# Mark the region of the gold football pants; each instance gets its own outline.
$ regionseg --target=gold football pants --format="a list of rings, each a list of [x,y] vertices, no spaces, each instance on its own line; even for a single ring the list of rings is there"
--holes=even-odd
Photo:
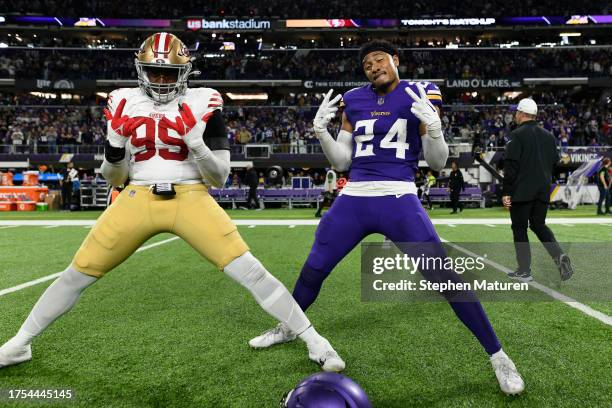
[[[206,185],[201,184],[192,185],[175,185],[176,195],[172,197],[155,195],[148,186],[129,185],[119,195],[115,202],[104,211],[91,230],[74,257],[73,266],[82,273],[99,278],[120,264],[132,254],[145,242],[154,235],[164,232],[172,233],[183,239],[205,258],[221,269],[249,250],[237,230],[236,226],[225,212],[208,193]]]

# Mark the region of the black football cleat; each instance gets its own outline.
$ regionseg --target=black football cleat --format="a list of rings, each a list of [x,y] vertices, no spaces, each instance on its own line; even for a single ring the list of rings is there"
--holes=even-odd
[[[555,261],[559,270],[561,279],[563,281],[570,279],[574,272],[569,256],[566,254],[561,254]]]
[[[506,274],[509,278],[521,281],[522,282],[529,282],[533,281],[533,278],[531,274],[531,271],[523,271],[517,270],[517,271]]]

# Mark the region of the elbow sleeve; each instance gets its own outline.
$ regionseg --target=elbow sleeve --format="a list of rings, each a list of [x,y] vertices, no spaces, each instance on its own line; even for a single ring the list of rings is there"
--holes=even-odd
[[[338,135],[338,139],[335,141],[326,129],[325,131],[317,134],[323,150],[331,165],[338,171],[347,171],[351,164],[352,148],[352,134],[345,130],[341,130]]]
[[[424,158],[431,169],[435,171],[439,171],[445,167],[449,154],[448,146],[445,141],[443,135],[433,139],[429,134],[425,134],[422,138],[423,150]]]
[[[117,163],[112,163],[105,159],[102,164],[101,169],[101,173],[105,180],[113,186],[120,186],[124,184],[128,178],[129,170],[128,164],[127,160],[123,160]]]
[[[204,157],[195,160],[196,164],[201,175],[209,184],[215,187],[220,187],[224,185],[230,171],[230,152],[226,150],[217,150],[212,152]]]

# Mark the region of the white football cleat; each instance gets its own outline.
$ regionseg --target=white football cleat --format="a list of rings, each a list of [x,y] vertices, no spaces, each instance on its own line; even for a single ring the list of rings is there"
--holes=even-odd
[[[521,393],[525,387],[524,381],[518,372],[514,363],[506,354],[502,349],[491,357],[490,360],[501,389],[506,395],[515,395]]]
[[[20,346],[12,344],[10,340],[0,348],[0,368],[18,364],[31,360],[32,356],[31,347],[29,344],[24,346]]]
[[[269,330],[265,332],[261,335],[254,338],[249,341],[249,345],[254,348],[266,348],[274,345],[292,341],[298,336],[294,333],[282,323],[279,323],[276,327]]]
[[[341,359],[337,353],[326,339],[323,338],[315,343],[307,344],[310,359],[320,365],[324,372],[342,372],[345,368],[345,362]]]

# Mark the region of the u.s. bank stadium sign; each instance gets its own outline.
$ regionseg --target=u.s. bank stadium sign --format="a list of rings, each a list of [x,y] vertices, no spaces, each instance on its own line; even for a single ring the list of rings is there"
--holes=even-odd
[[[449,79],[445,81],[445,86],[448,88],[466,88],[470,89],[477,88],[509,88],[521,86],[521,80],[501,79],[482,79],[474,78],[472,79]]]
[[[187,19],[187,28],[193,30],[206,30],[217,29],[222,30],[226,29],[247,30],[266,30],[271,28],[271,21],[267,20],[243,19],[226,19],[218,20],[196,19]]]

